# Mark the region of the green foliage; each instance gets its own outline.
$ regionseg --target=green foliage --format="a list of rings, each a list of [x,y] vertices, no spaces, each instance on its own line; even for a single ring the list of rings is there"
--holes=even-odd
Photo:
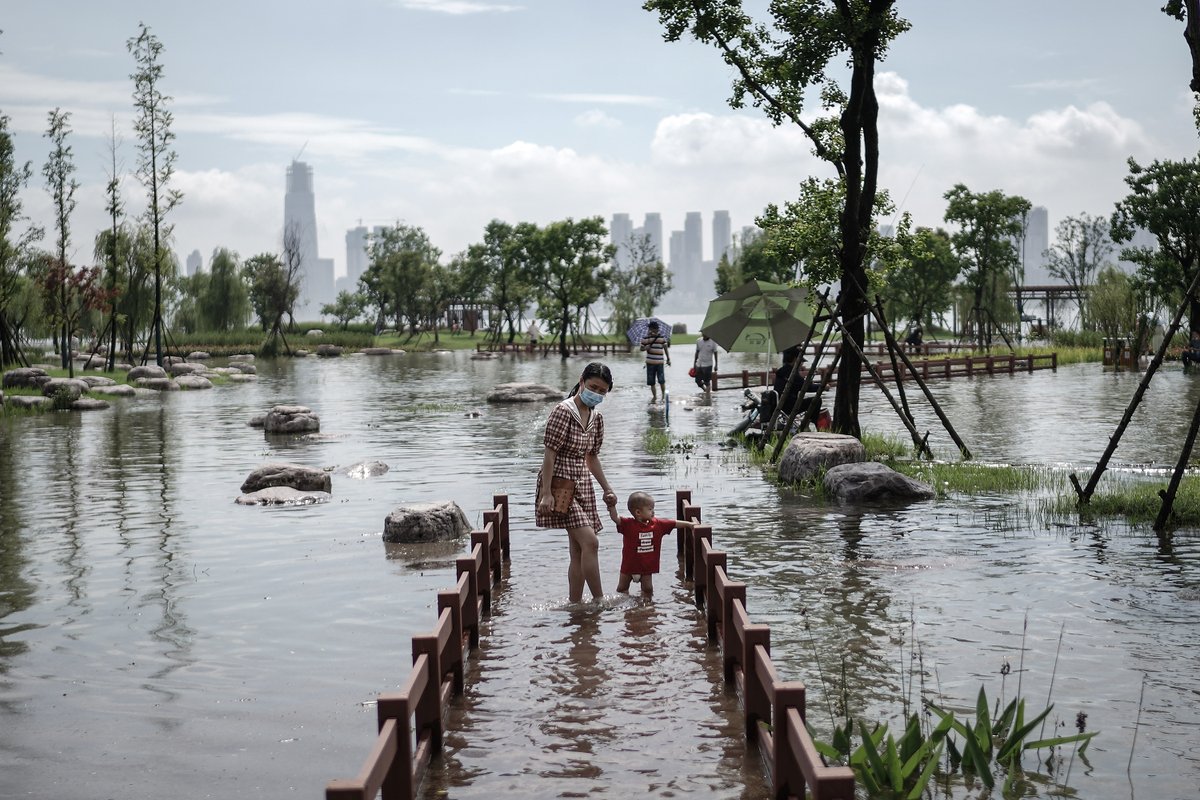
[[[243,328],[250,317],[251,307],[248,288],[236,255],[226,248],[219,248],[214,252],[204,291],[199,297],[198,309],[202,329],[224,331]]]
[[[715,290],[719,294],[732,290],[751,280],[760,280],[787,285],[793,284],[797,279],[797,262],[784,249],[771,241],[773,234],[768,231],[753,238],[736,251],[732,260],[724,256],[717,268]]]
[[[1171,307],[1177,307],[1200,266],[1200,158],[1176,161],[1162,160],[1144,167],[1131,157],[1128,161],[1130,173],[1125,180],[1131,192],[1118,203],[1111,219],[1111,235],[1116,243],[1130,242],[1138,228],[1148,231],[1156,238],[1157,248],[1131,247],[1122,250],[1121,257],[1138,265],[1138,276],[1144,281],[1149,293]],[[1192,297],[1189,318],[1192,328],[1200,326],[1200,301]]]
[[[367,299],[363,294],[356,292],[350,292],[343,290],[336,297],[333,303],[323,305],[319,312],[323,315],[332,316],[343,330],[347,330],[351,322],[361,316],[366,309]]]
[[[577,311],[589,307],[602,297],[607,287],[607,274],[599,267],[612,259],[615,247],[603,243],[608,231],[599,216],[575,221],[571,218],[551,223],[538,233],[530,250],[530,265],[538,303],[538,317],[547,321],[552,332],[558,334],[562,353],[566,356],[566,340],[569,333],[577,327]]]
[[[932,328],[935,316],[941,319],[952,306],[953,284],[962,268],[962,264],[952,250],[950,236],[942,229],[933,230],[921,227],[909,236],[904,237],[898,241],[900,252],[896,264],[886,275],[884,293],[887,311],[891,320],[908,320],[922,325],[927,329]]]
[[[660,299],[671,287],[670,276],[655,249],[648,234],[631,236],[630,240],[620,245],[627,252],[624,259],[613,262],[608,271],[606,295],[612,307],[612,330],[616,333],[625,332],[635,319],[651,316]]]
[[[1088,294],[1086,305],[1090,323],[1095,328],[1097,338],[1133,337],[1142,309],[1134,283],[1124,272],[1114,267],[1105,267],[1099,274]]]
[[[904,798],[908,800],[918,800],[924,793],[937,768],[941,756],[943,743],[951,726],[949,720],[938,726],[928,738],[924,736],[918,716],[914,713],[909,719],[904,733],[898,742],[885,724],[879,724],[869,731],[862,721],[858,722],[859,746],[853,750],[853,722],[847,719],[844,727],[835,730],[832,745],[814,740],[816,748],[824,757],[849,765],[855,772],[856,781],[865,789],[869,797]]]
[[[380,320],[391,315],[397,328],[407,328],[414,335],[419,329],[429,309],[428,285],[433,267],[438,263],[441,251],[434,246],[422,228],[401,223],[381,229],[369,239],[369,267],[360,278],[369,302],[377,308]]]
[[[1006,300],[1006,288],[1021,268],[1020,256],[1015,243],[1024,236],[1024,220],[1031,207],[1030,201],[1018,196],[1009,196],[998,190],[982,193],[972,193],[964,184],[957,184],[944,195],[948,203],[944,219],[958,227],[951,237],[956,254],[963,264],[966,285],[970,289],[972,305],[968,318],[972,320],[975,338],[981,348],[989,344],[994,321],[1009,316],[1001,306]]]
[[[290,317],[300,294],[299,262],[290,258],[287,264],[274,253],[262,253],[246,260],[242,268],[243,278],[247,284],[249,302],[263,329],[269,332],[271,340],[279,334],[285,316]]]
[[[462,269],[463,298],[491,302],[492,318],[507,328],[509,343],[515,340],[524,310],[533,300],[533,277],[531,265],[531,249],[536,240],[537,226],[530,223],[522,223],[515,226],[493,219],[485,228],[483,242],[468,247]],[[498,324],[494,332],[499,337],[500,331]]]

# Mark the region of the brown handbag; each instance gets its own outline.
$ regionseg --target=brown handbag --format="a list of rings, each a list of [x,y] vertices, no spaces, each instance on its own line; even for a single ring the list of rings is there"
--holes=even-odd
[[[551,478],[550,490],[553,500],[553,509],[555,513],[562,514],[567,513],[572,502],[575,490],[575,482],[571,479],[556,475]]]

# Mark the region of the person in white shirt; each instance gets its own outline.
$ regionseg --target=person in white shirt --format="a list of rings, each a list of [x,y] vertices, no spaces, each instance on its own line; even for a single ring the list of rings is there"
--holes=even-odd
[[[718,361],[718,344],[702,332],[702,338],[697,341],[694,359],[695,379],[696,384],[707,393],[711,391],[713,374],[717,367]]]

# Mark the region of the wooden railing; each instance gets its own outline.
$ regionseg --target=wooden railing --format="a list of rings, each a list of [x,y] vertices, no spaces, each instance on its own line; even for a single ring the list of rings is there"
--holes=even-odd
[[[412,637],[412,667],[401,691],[382,694],[378,696],[377,715],[378,734],[356,778],[329,781],[325,795],[327,800],[373,800],[381,791],[383,800],[413,800],[432,757],[440,751],[450,697],[464,693],[465,656],[479,646],[481,621],[491,614],[493,589],[501,581],[502,561],[509,561],[509,504],[507,495],[494,495],[492,509],[484,512],[484,529],[472,532],[470,554],[456,559],[456,588],[438,592],[438,620],[432,632]]]
[[[683,561],[684,579],[694,583],[696,606],[705,612],[709,640],[721,646],[724,680],[734,684],[742,699],[746,738],[757,743],[774,797],[804,797],[806,785],[814,800],[854,800],[855,780],[852,768],[827,766],[819,754],[806,727],[806,690],[803,683],[782,681],[770,657],[770,627],[751,623],[746,608],[746,584],[731,580],[727,572],[727,554],[712,548],[712,527],[698,523],[689,531],[679,531],[677,549]],[[701,522],[701,507],[692,504],[690,490],[676,491],[676,518]]]
[[[534,353],[542,355],[551,355],[559,353],[559,342],[555,340],[541,340],[535,344],[514,342],[510,343],[505,342],[477,343],[475,352],[495,352]],[[586,353],[596,353],[608,355],[615,354],[628,354],[633,352],[632,345],[627,342],[577,342],[567,341],[567,350],[573,354]]]
[[[967,356],[961,357],[911,360],[914,370],[899,362],[901,378],[909,381],[914,371],[926,380],[934,379],[1017,373],[1048,369],[1057,370],[1057,353],[1032,355],[1017,355],[1011,354]],[[713,390],[736,388],[740,389],[768,385],[774,382],[775,368],[768,370],[745,370],[735,373],[713,374]],[[885,382],[894,382],[895,374],[891,361],[873,361],[872,366]],[[816,370],[827,389],[836,387],[836,376],[826,368]],[[863,385],[874,385],[873,380]]]

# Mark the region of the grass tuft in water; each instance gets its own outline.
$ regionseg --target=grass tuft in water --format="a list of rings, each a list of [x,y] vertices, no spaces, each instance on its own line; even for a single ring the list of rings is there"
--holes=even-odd
[[[1042,508],[1052,516],[1072,516],[1078,514],[1080,522],[1091,522],[1102,518],[1122,517],[1135,524],[1154,523],[1162,506],[1162,499],[1158,492],[1167,488],[1169,477],[1165,475],[1159,480],[1121,483],[1093,495],[1086,506],[1078,506],[1076,493],[1072,490],[1064,491],[1052,498],[1043,501]],[[1200,527],[1200,476],[1183,476],[1172,508],[1171,525],[1178,527]]]
[[[657,428],[647,428],[643,434],[643,448],[646,453],[653,455],[663,455],[671,451],[671,438],[669,432],[665,430]]]

